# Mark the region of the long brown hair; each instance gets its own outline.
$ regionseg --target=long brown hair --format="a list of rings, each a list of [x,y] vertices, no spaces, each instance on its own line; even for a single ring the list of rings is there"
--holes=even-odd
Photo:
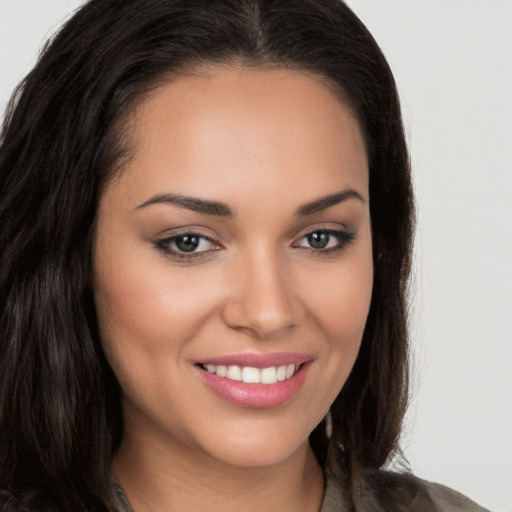
[[[91,247],[97,204],[102,185],[118,168],[125,155],[123,121],[139,99],[158,81],[199,64],[241,62],[247,66],[275,66],[309,71],[325,78],[357,116],[366,140],[370,173],[370,201],[374,257],[374,283],[372,301],[359,355],[349,378],[332,407],[333,434],[329,440],[321,423],[309,437],[319,461],[325,466],[327,451],[349,483],[364,469],[381,468],[396,451],[408,397],[407,291],[413,224],[413,205],[409,164],[397,92],[389,66],[372,36],[350,9],[339,0],[90,0],[74,14],[43,51],[37,64],[19,86],[6,114],[0,142],[0,353],[0,486],[20,507],[37,510],[112,510],[110,463],[122,436],[119,387],[101,351],[88,276],[91,268]]]

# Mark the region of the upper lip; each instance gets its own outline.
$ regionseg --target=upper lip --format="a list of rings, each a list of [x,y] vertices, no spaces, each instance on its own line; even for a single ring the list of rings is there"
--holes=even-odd
[[[204,359],[197,362],[197,364],[207,365],[208,364],[215,365],[234,366],[260,368],[274,367],[291,364],[300,365],[314,358],[310,355],[295,353],[282,353],[275,353],[263,354],[249,353],[233,354]]]

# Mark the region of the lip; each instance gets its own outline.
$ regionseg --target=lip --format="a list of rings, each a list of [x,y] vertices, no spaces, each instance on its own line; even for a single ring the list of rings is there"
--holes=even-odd
[[[195,367],[204,383],[218,395],[230,403],[247,408],[269,408],[276,407],[285,403],[297,394],[303,386],[307,373],[313,362],[311,358],[300,356],[304,362],[297,363],[287,359],[288,364],[301,365],[294,375],[288,379],[272,384],[255,384],[232,380],[209,372],[197,364]],[[269,355],[263,359],[259,357],[255,359],[252,355],[246,355],[250,362],[237,365],[261,368],[280,365],[275,363],[269,363]],[[222,357],[208,360],[200,364],[226,364],[227,358]],[[231,361],[242,361],[236,356],[230,356],[228,365],[235,365]],[[219,363],[211,362],[219,360]],[[277,358],[280,362],[283,360]]]
[[[292,353],[286,353],[281,353],[259,354],[249,353],[245,353],[226,355],[197,361],[197,364],[206,364],[230,366],[234,365],[242,367],[251,367],[260,369],[277,366],[292,364],[299,366],[313,359],[311,355]]]

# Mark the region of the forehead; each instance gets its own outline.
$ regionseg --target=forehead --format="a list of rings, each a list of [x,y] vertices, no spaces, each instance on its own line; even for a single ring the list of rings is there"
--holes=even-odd
[[[325,192],[325,181],[331,181],[330,189],[358,185],[363,189],[367,188],[367,164],[363,138],[356,117],[325,80],[317,76],[294,70],[211,66],[196,73],[175,78],[153,90],[134,112],[129,122],[132,142],[132,158],[124,172],[130,179],[139,193],[158,193],[162,190],[150,190],[151,187],[169,188],[178,193],[195,193],[203,197],[223,195],[222,184],[240,185],[241,181],[255,192],[264,183],[268,189],[282,187],[287,181],[290,188],[308,183],[309,188],[318,188],[318,196]]]

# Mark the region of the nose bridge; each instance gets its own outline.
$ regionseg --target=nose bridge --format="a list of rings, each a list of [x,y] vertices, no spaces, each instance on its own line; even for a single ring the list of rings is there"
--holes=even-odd
[[[233,268],[231,293],[225,311],[225,322],[232,327],[242,329],[248,329],[260,337],[267,337],[293,326],[300,321],[300,313],[296,297],[294,296],[290,273],[281,258],[278,251],[270,247],[261,245],[257,248],[240,254]]]

